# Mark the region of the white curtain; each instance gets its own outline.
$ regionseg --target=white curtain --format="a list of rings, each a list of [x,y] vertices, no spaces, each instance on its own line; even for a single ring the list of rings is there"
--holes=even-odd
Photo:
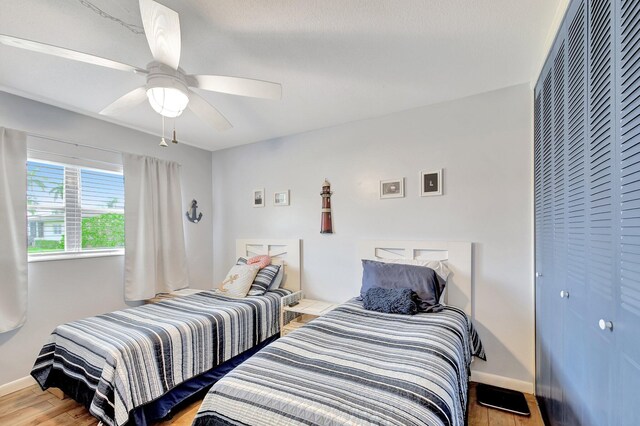
[[[27,150],[25,133],[0,127],[0,333],[6,332],[19,327],[26,321],[27,307],[27,242],[26,201],[27,181],[26,172]]]
[[[180,174],[180,167],[178,163],[142,156],[123,153],[123,160],[125,184],[125,299],[129,301],[149,299],[160,293],[174,291],[188,286],[188,273],[184,234]]]

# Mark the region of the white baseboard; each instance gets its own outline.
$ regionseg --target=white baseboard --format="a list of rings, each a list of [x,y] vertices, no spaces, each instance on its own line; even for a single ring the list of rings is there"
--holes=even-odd
[[[21,378],[3,385],[0,385],[0,397],[20,390],[31,386],[37,384],[34,378],[30,376],[25,377]]]
[[[528,382],[483,372],[475,371],[472,370],[471,375],[471,381],[482,383],[531,394],[534,394],[534,387],[532,382]]]

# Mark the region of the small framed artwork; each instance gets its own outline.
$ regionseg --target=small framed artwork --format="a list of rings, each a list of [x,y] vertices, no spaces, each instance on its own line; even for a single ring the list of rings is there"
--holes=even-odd
[[[274,206],[288,206],[289,204],[289,190],[285,191],[274,192]]]
[[[443,185],[442,178],[442,169],[434,171],[425,171],[421,172],[421,196],[433,196],[442,195],[443,193],[442,189]]]
[[[400,179],[384,180],[380,181],[380,199],[393,198],[400,198],[404,197],[404,178],[398,178]]]
[[[254,208],[259,207],[263,207],[265,206],[264,195],[264,189],[254,189],[252,195],[253,206]]]

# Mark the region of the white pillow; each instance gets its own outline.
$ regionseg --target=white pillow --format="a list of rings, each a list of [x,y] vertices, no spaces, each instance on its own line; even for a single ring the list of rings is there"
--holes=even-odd
[[[386,263],[403,264],[427,267],[433,269],[437,275],[445,281],[445,285],[447,282],[449,274],[450,276],[450,271],[444,262],[436,260],[422,260],[401,258],[399,259],[380,259],[379,261]],[[445,306],[445,301],[447,290],[446,284],[444,290],[440,297],[439,303]]]
[[[225,296],[238,298],[242,298],[246,296],[260,268],[257,264],[248,265],[242,264],[233,266],[216,292]]]
[[[428,267],[434,270],[438,276],[446,282],[450,273],[450,271],[444,262],[436,260],[428,260],[406,259],[403,258],[399,259],[381,259],[378,261],[385,263],[405,264],[419,266]]]

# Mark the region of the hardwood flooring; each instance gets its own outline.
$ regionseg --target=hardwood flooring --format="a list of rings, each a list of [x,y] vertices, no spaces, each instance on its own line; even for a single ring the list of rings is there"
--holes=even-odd
[[[67,398],[62,400],[50,393],[41,391],[36,385],[5,396],[0,398],[0,425],[23,426],[82,426],[97,425],[97,420],[89,414],[87,410],[71,399]],[[477,405],[475,394],[475,383],[472,383],[470,389],[469,416],[469,426],[544,426],[534,395],[525,394],[532,414],[531,418],[519,416]],[[164,426],[172,425],[179,426],[190,426],[201,403],[201,400],[197,400],[175,414],[173,418],[157,424]]]

